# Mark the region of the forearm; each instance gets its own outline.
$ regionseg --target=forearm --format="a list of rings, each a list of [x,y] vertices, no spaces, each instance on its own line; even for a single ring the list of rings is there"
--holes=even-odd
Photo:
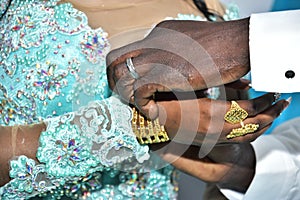
[[[240,146],[236,153],[239,155],[237,156],[232,164],[232,166],[231,170],[226,173],[224,177],[219,181],[218,186],[223,189],[228,189],[236,191],[243,193],[245,193],[249,187],[253,179],[255,174],[255,170],[256,162],[255,153],[252,146],[248,143],[243,143],[245,144],[238,145]]]
[[[2,127],[1,134],[0,164],[1,168],[1,185],[6,184],[12,177],[13,181],[18,181],[18,173],[23,170],[33,176],[31,171],[28,172],[26,166],[29,161],[32,168],[36,168],[32,173],[40,173],[40,169],[44,170],[53,180],[62,177],[66,179],[84,176],[89,173],[95,172],[102,166],[109,167],[114,164],[120,164],[132,157],[132,162],[142,162],[149,158],[148,150],[148,146],[141,146],[137,141],[131,126],[132,110],[115,97],[111,97],[102,101],[95,101],[75,112],[68,113],[62,116],[50,118],[45,120],[45,124],[26,126]],[[17,156],[22,159],[16,159]]]
[[[9,126],[5,127],[0,125],[0,183],[0,187],[6,183],[10,180],[9,175],[9,161],[16,157],[21,155],[25,155],[37,161],[36,157],[36,153],[39,143],[39,137],[41,132],[45,130],[46,126],[43,123],[25,126]]]
[[[250,69],[249,42],[249,18],[245,18],[245,19],[221,22],[186,21],[164,21],[157,26],[163,30],[155,29],[154,33],[162,31],[170,34],[169,39],[173,43],[172,48],[180,52],[182,51],[182,46],[189,46],[189,49],[184,49],[187,51],[179,55],[183,57],[190,63],[182,64],[186,69],[180,73],[187,77],[190,84],[194,89],[202,89],[206,87],[210,87],[231,82],[240,78],[247,73]],[[191,63],[192,67],[185,67]],[[175,44],[176,40],[182,41]],[[189,38],[185,38],[186,34]],[[168,29],[172,31],[165,30],[163,29]],[[189,56],[190,53],[194,56]]]

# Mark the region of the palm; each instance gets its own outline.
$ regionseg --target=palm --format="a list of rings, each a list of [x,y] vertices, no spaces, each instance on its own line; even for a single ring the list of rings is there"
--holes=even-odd
[[[215,146],[209,154],[203,158],[198,158],[200,147],[194,146],[189,146],[172,142],[165,146],[164,147],[164,152],[160,154],[162,158],[180,170],[181,170],[206,182],[213,182],[225,187],[233,188],[239,191],[245,191],[251,182],[254,174],[255,157],[251,145],[248,143],[225,145]]]

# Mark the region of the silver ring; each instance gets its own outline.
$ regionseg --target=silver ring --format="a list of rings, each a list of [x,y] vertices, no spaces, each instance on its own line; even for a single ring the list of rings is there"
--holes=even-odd
[[[136,70],[133,63],[132,58],[127,58],[126,61],[126,65],[131,75],[134,79],[138,79],[140,77],[136,71]]]
[[[274,96],[274,102],[275,102],[281,97],[281,93],[275,93]]]

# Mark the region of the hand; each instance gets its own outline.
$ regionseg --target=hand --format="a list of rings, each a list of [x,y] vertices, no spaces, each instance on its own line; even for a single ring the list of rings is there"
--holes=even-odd
[[[269,93],[260,97],[249,100],[237,100],[238,105],[248,113],[248,117],[242,122],[245,124],[255,124],[259,125],[258,130],[253,133],[231,139],[227,139],[226,136],[230,133],[232,129],[241,127],[241,123],[233,124],[229,123],[224,120],[224,116],[231,106],[231,102],[222,100],[214,100],[206,98],[192,99],[183,100],[161,101],[157,102],[159,109],[159,116],[161,123],[165,125],[168,134],[171,139],[176,142],[186,144],[191,144],[199,146],[206,145],[212,145],[225,143],[248,142],[254,140],[265,132],[272,124],[272,123],[289,104],[289,101],[281,100],[274,103],[275,98],[273,93]]]
[[[218,146],[215,146],[207,156],[203,158],[199,158],[199,147],[193,146],[188,146],[181,144],[171,143],[166,146],[165,151],[159,154],[163,159],[171,164],[178,169],[195,177],[203,181],[216,183],[219,187],[233,190],[241,192],[246,192],[255,174],[255,164],[256,166],[255,154],[252,147],[249,143],[234,144]],[[158,147],[152,146],[154,149]],[[185,151],[182,155],[183,149]]]
[[[212,22],[184,21],[166,21],[158,24],[144,40],[129,45],[111,52],[107,57],[107,62],[108,66],[107,71],[110,86],[115,92],[119,94],[126,100],[134,104],[148,117],[154,120],[158,115],[158,107],[152,97],[155,92],[178,91],[193,91],[232,82],[240,78],[249,71],[249,56],[248,35],[249,19],[242,20],[210,23]],[[139,76],[139,79],[134,79],[130,74],[125,63],[127,58],[132,58],[134,65]]]

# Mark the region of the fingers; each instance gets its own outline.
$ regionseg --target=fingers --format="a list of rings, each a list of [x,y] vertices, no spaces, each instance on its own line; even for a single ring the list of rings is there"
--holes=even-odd
[[[231,167],[222,163],[218,163],[214,162],[207,158],[199,159],[198,155],[200,148],[193,146],[188,146],[184,144],[175,143],[171,142],[173,143],[168,144],[167,149],[164,154],[160,155],[164,160],[172,164],[176,168],[185,172],[204,181],[215,182],[220,180],[228,171]],[[182,156],[182,150],[184,150],[184,154]]]
[[[261,135],[267,130],[270,128],[273,122],[283,111],[289,105],[289,101],[284,100],[280,100],[262,112],[252,117],[247,117],[249,118],[245,119],[243,123],[246,125],[247,124],[255,124],[259,125],[259,126],[258,130],[251,134],[251,133],[241,137],[237,137],[233,139],[232,140],[232,141],[239,142],[246,142],[253,141],[259,137]]]
[[[147,85],[144,85],[140,87],[139,88],[139,92],[135,92],[134,101],[135,99],[135,104],[140,111],[148,117],[148,118],[153,119],[157,118],[159,114],[158,106],[154,100],[154,95],[160,86],[156,84],[151,84]],[[151,113],[150,111],[151,109]]]
[[[254,141],[264,133],[271,127],[272,123],[270,123],[270,124],[262,128],[258,128],[260,129],[254,133],[245,135],[240,137],[237,137],[233,139],[229,139],[233,142],[243,143],[246,142],[250,142]]]
[[[127,58],[131,58],[138,57],[142,52],[141,48],[140,47],[140,42],[136,42],[126,46],[112,51],[108,53],[106,57],[107,71],[108,80],[110,88],[114,91],[116,84],[119,80],[119,79],[129,72],[128,71],[126,64],[126,60]]]
[[[270,107],[274,102],[276,100],[275,97],[275,93],[268,93],[266,94],[261,96],[254,99],[248,100],[237,101],[240,106],[241,107],[245,110],[246,110],[249,116],[254,116]]]

